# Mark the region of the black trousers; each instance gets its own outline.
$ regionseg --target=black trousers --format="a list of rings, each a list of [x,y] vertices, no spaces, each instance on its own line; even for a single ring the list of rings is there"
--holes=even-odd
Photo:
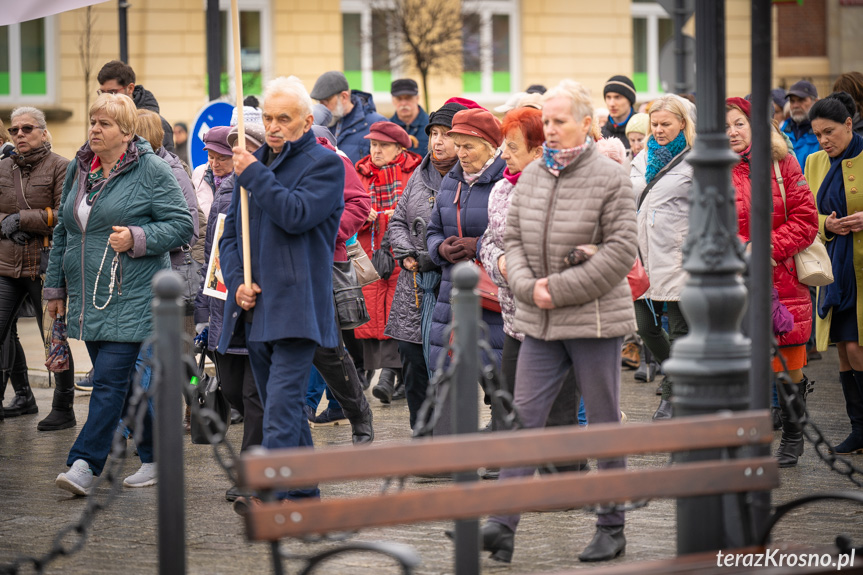
[[[412,430],[415,426],[418,413],[426,398],[429,381],[428,371],[424,357],[422,344],[411,343],[404,341],[398,341],[398,347],[402,362],[403,376],[407,403],[409,410],[410,426]]]
[[[318,346],[314,355],[313,365],[319,372],[335,398],[339,402],[346,417],[353,423],[361,420],[364,414],[370,409],[353,360],[343,346],[335,348],[326,348]]]
[[[17,317],[28,296],[36,311],[36,318],[41,338],[44,333],[42,321],[42,281],[40,276],[34,279],[27,277],[15,278],[0,276],[0,339],[3,343],[2,357],[11,359],[12,386],[17,391],[28,385],[26,358],[17,335]],[[70,354],[70,366],[66,371],[55,374],[55,403],[59,401],[70,406],[74,398],[74,366],[73,359]],[[14,347],[14,354],[7,354],[9,345]],[[2,365],[3,370],[10,369],[9,365]]]
[[[215,350],[213,357],[216,370],[220,385],[226,397],[231,405],[244,416],[244,425],[241,451],[244,452],[251,447],[261,445],[263,440],[263,422],[264,412],[262,403],[256,387],[248,355],[232,354],[221,354]]]

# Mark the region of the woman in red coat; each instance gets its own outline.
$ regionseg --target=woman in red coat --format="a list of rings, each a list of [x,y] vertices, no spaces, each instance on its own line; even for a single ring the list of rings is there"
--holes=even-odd
[[[422,158],[406,149],[411,146],[410,136],[399,126],[387,120],[373,123],[365,138],[371,140],[370,154],[357,162],[356,169],[372,200],[372,210],[366,223],[358,234],[358,240],[370,258],[380,249],[390,219],[412,172],[420,165]],[[371,321],[355,330],[355,337],[362,342],[364,367],[367,372],[382,368],[378,383],[372,391],[374,395],[384,403],[390,403],[402,365],[396,341],[384,335],[385,329],[397,284],[400,267],[395,263],[395,269],[388,278],[383,278],[363,288],[364,295]]]
[[[794,317],[794,325],[790,332],[778,334],[780,351],[786,362],[793,389],[788,390],[805,399],[807,380],[802,370],[808,360],[805,347],[812,329],[812,310],[808,288],[798,281],[793,256],[812,244],[818,232],[818,216],[812,193],[805,180],[794,154],[789,152],[783,137],[776,129],[771,132],[773,214],[771,235],[773,270],[773,286],[778,292],[780,301]],[[741,161],[732,170],[732,180],[735,187],[740,238],[745,242],[749,241],[752,190],[749,159],[751,144],[750,102],[740,98],[728,98],[727,103],[726,130],[732,150],[741,155]],[[799,424],[792,422],[785,403],[780,401],[782,425],[782,438],[777,454],[781,468],[794,466],[803,451],[803,437]],[[776,174],[777,166],[781,175],[785,196],[785,202]],[[774,372],[782,371],[782,363],[776,358],[773,363]]]

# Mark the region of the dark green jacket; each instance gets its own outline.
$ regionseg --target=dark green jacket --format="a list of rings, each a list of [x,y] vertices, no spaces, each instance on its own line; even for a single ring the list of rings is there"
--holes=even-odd
[[[157,271],[170,268],[168,251],[189,242],[193,232],[193,223],[183,194],[167,163],[154,154],[149,144],[136,137],[129,145],[126,155],[93,205],[84,230],[76,210],[86,198],[86,181],[94,155],[88,144],[83,145],[67,169],[43,296],[46,300],[67,298],[68,337],[91,341],[139,342],[147,338],[151,330],[151,281]],[[110,293],[112,261],[116,253],[108,246],[108,237],[112,232],[112,226],[128,226],[134,239],[134,248],[118,256],[115,285]]]

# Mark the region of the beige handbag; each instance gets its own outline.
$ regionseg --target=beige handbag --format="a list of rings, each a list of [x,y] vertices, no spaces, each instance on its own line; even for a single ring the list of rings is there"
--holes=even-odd
[[[359,285],[363,287],[372,283],[380,279],[379,275],[372,264],[370,259],[358,241],[354,243],[346,246],[348,257],[354,265]]]
[[[810,286],[824,286],[833,283],[834,279],[831,261],[826,248],[817,236],[814,243],[794,256],[798,279],[802,284]],[[786,193],[778,162],[774,161],[774,170],[777,182],[780,188],[787,221],[787,214]]]

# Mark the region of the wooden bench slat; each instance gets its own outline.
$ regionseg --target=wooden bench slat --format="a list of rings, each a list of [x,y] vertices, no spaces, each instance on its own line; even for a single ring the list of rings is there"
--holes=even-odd
[[[689,463],[653,469],[602,471],[588,474],[574,472],[547,476],[539,479],[529,478],[500,481],[457,484],[432,490],[401,491],[382,495],[343,499],[317,500],[292,504],[270,503],[252,508],[246,518],[248,537],[252,540],[275,540],[283,537],[346,531],[362,528],[430,521],[471,518],[494,514],[507,514],[533,510],[548,510],[647,498],[685,497],[711,494],[767,490],[779,486],[778,464],[773,457]]]
[[[763,410],[686,418],[642,424],[602,424],[581,428],[577,426],[416,440],[404,443],[338,447],[321,451],[305,448],[273,450],[265,454],[246,454],[240,462],[240,488],[259,490],[308,486],[320,482],[403,476],[443,472],[475,470],[481,467],[511,467],[594,458],[603,459],[636,454],[741,446],[770,443],[774,438],[769,411]]]

